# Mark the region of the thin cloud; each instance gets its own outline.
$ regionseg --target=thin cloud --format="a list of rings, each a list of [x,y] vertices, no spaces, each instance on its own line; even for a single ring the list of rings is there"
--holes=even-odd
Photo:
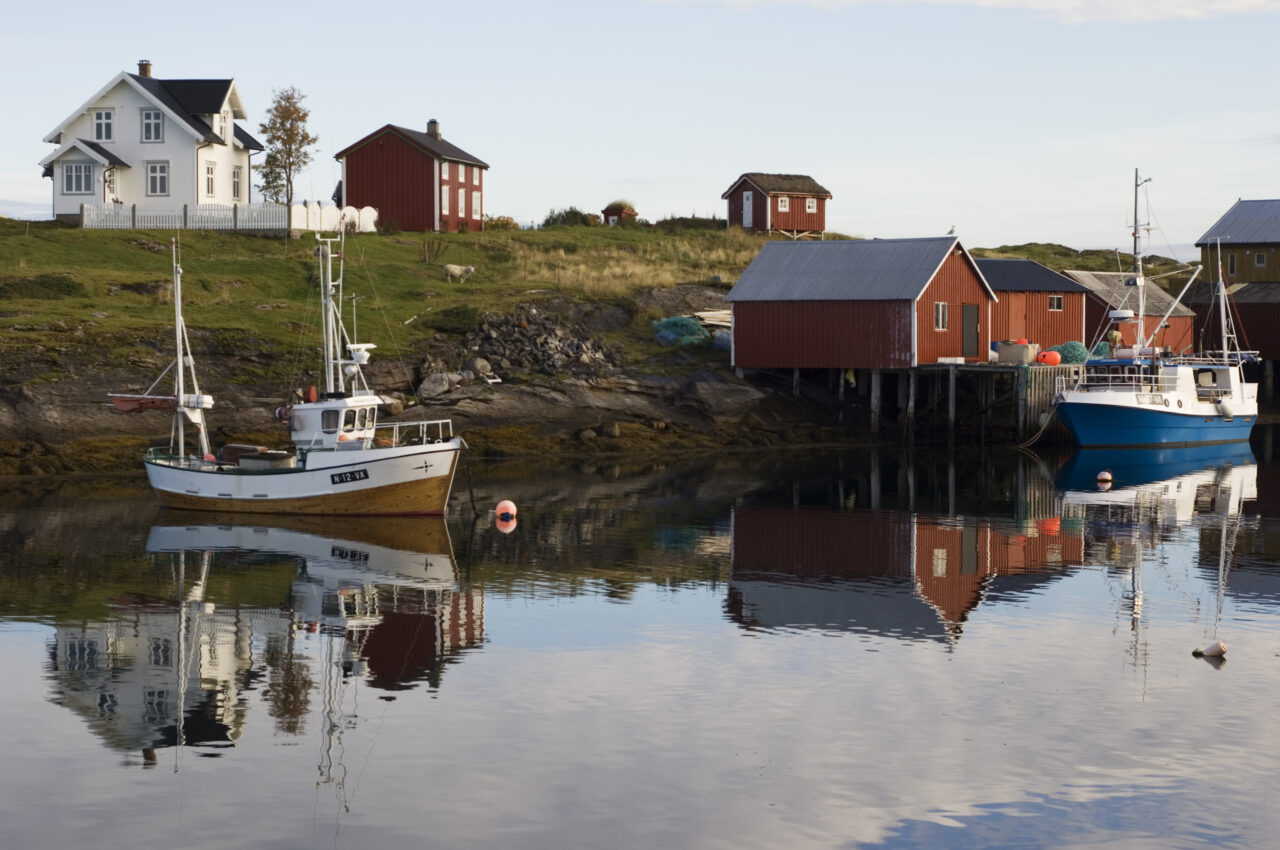
[[[929,4],[1042,12],[1069,23],[1120,22],[1149,22],[1167,20],[1198,20],[1248,14],[1264,14],[1280,11],[1280,0],[1131,0],[1121,3],[1111,0],[890,0],[894,5]],[[746,7],[783,3],[804,5],[824,9],[835,9],[875,3],[884,0],[718,0],[728,6]]]

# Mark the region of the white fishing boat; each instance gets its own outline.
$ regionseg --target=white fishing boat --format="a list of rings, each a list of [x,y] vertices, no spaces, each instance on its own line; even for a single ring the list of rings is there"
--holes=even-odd
[[[1256,353],[1239,350],[1221,272],[1214,289],[1222,350],[1196,353],[1174,352],[1153,346],[1155,335],[1170,315],[1166,313],[1152,328],[1148,327],[1138,221],[1138,189],[1144,182],[1135,170],[1133,250],[1133,278],[1127,282],[1136,295],[1137,310],[1117,309],[1110,312],[1109,356],[1088,360],[1077,382],[1058,377],[1055,413],[1078,444],[1084,447],[1154,446],[1186,446],[1247,441],[1258,414],[1257,384],[1246,379],[1242,365],[1256,358]],[[1198,268],[1173,304],[1179,303],[1199,273]],[[1123,332],[1132,324],[1132,334]]]
[[[151,485],[164,505],[183,509],[262,513],[349,515],[438,514],[446,510],[462,440],[454,435],[450,419],[378,425],[378,411],[383,399],[366,384],[362,369],[375,345],[349,339],[342,318],[343,289],[341,243],[339,238],[318,238],[322,325],[323,391],[309,387],[302,401],[279,409],[276,414],[289,430],[292,450],[243,445],[224,445],[216,455],[210,448],[205,412],[213,407],[213,397],[200,392],[182,310],[181,275],[176,239],[172,247],[175,315],[175,359],[169,368],[174,374],[173,395],[152,394],[162,377],[144,394],[110,394],[110,402],[125,412],[160,408],[174,412],[169,446],[148,449],[143,459]]]

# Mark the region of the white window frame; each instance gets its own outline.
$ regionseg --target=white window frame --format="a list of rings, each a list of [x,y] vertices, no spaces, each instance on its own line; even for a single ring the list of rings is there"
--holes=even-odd
[[[948,331],[948,302],[934,302],[934,331]]]
[[[457,217],[461,219],[466,217],[466,197],[467,189],[459,187],[457,190]]]
[[[1259,250],[1255,256],[1255,267],[1266,267],[1266,256],[1263,251]]]
[[[150,161],[146,163],[146,197],[168,197],[170,193],[169,189],[170,171],[170,162],[166,161]]]
[[[243,166],[233,166],[232,171],[232,199],[239,202],[242,198],[243,172]]]
[[[450,164],[446,161],[441,160],[441,180],[444,181],[449,180]]]
[[[143,108],[141,114],[140,142],[146,144],[164,142],[164,114],[162,110],[149,108]]]
[[[777,208],[779,212],[789,212],[789,196],[780,196],[777,200]]]
[[[92,194],[94,189],[93,166],[92,162],[69,162],[62,164],[63,180],[62,195],[85,195]]]
[[[114,142],[114,110],[110,108],[93,109],[94,140],[98,142]]]
[[[1048,298],[1048,311],[1062,311],[1064,308],[1064,297],[1060,295],[1050,295]]]
[[[211,160],[206,160],[204,165],[205,195],[211,198],[216,197],[216,162]]]
[[[443,186],[442,185],[440,203],[441,207],[440,214],[443,216],[449,216],[449,198],[450,192],[449,187]]]
[[[481,196],[479,192],[472,191],[472,219],[478,220],[481,219]]]
[[[806,198],[805,211],[811,214],[818,212],[818,200],[815,198]]]
[[[477,166],[472,166],[472,184],[476,186],[480,186],[480,168]]]

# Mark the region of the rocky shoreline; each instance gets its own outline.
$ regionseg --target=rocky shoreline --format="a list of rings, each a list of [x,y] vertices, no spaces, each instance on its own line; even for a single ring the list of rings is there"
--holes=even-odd
[[[413,368],[377,359],[367,373],[372,387],[395,401],[383,410],[383,422],[448,419],[473,450],[483,455],[509,457],[683,454],[795,444],[863,443],[867,435],[834,425],[833,415],[778,389],[737,377],[729,367],[727,352],[673,348],[660,361],[631,366],[604,338],[631,323],[634,309],[676,315],[723,307],[723,289],[691,285],[643,292],[624,305],[563,299],[516,303],[508,313],[483,315],[468,333],[442,341]],[[136,470],[141,448],[168,441],[169,417],[159,413],[128,415],[117,413],[106,402],[109,391],[136,391],[164,366],[165,356],[157,352],[154,372],[136,373],[137,364],[107,363],[105,352],[72,341],[56,353],[59,380],[24,380],[20,363],[4,364],[14,382],[0,391],[0,475],[53,475]],[[204,340],[200,359],[201,389],[218,400],[209,417],[215,444],[243,441],[285,446],[288,438],[273,413],[288,398],[245,378],[255,367],[254,356],[221,351],[213,340]],[[394,389],[415,386],[420,403]]]

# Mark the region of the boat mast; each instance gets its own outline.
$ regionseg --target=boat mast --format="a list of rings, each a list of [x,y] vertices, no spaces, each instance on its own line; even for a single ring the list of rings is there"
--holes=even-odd
[[[176,238],[171,238],[171,249],[173,273],[173,298],[175,309],[175,397],[177,404],[174,415],[176,427],[177,453],[181,457],[185,452],[185,438],[184,425],[185,415],[182,409],[185,393],[184,374],[186,362],[184,340],[184,328],[182,311],[181,278],[182,271],[178,259]]]
[[[1134,353],[1140,356],[1142,348],[1148,347],[1149,341],[1146,333],[1145,320],[1145,282],[1143,274],[1140,251],[1140,229],[1143,225],[1139,224],[1139,189],[1145,182],[1150,182],[1151,178],[1141,179],[1139,175],[1139,170],[1135,167],[1134,209],[1133,218],[1133,266],[1134,284],[1138,289],[1138,326],[1135,335],[1135,344],[1138,350]]]
[[[1227,297],[1223,275],[1221,255],[1221,241],[1220,236],[1217,240],[1218,269],[1216,293],[1218,301],[1220,324],[1220,337],[1222,350],[1223,364],[1229,364],[1228,326],[1229,321]],[[1234,340],[1234,329],[1232,328],[1232,337]]]

